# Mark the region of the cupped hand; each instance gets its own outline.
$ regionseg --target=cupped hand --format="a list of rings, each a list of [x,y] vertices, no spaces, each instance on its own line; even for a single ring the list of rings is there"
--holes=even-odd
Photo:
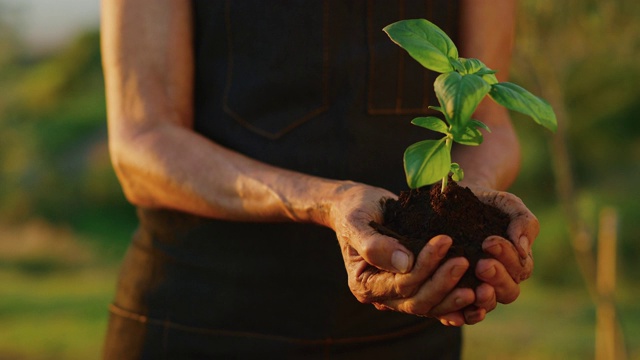
[[[330,210],[330,226],[336,231],[348,275],[349,287],[356,298],[363,303],[370,303],[380,310],[392,310],[420,316],[434,317],[449,325],[461,325],[465,323],[463,309],[477,302],[474,290],[455,287],[469,265],[465,258],[453,258],[441,263],[453,241],[447,236],[437,236],[429,241],[415,259],[412,253],[400,244],[396,239],[380,234],[369,225],[372,220],[382,224],[383,211],[381,200],[396,196],[386,190],[356,183],[348,183],[341,190]]]
[[[539,223],[537,219],[518,197],[510,193],[492,190],[482,187],[468,186],[482,202],[497,207],[510,217],[510,223],[506,233],[510,240],[497,236],[488,237],[483,243],[483,250],[492,257],[478,261],[476,269],[476,276],[484,283],[476,289],[476,303],[464,311],[466,323],[471,324],[483,319],[486,314],[495,308],[497,303],[507,304],[516,300],[520,293],[519,283],[531,277],[534,265],[532,253],[532,245],[539,232]]]

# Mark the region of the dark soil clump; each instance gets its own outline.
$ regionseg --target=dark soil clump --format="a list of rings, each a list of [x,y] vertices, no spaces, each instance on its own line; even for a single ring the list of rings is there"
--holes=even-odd
[[[508,239],[506,232],[510,221],[509,217],[499,209],[483,203],[467,188],[459,186],[454,181],[450,180],[443,194],[439,183],[432,186],[402,192],[397,200],[391,199],[386,200],[384,204],[384,224],[371,223],[371,225],[382,234],[396,238],[417,256],[428,240],[438,235],[443,234],[450,236],[453,240],[453,244],[443,261],[450,258],[462,256],[466,257],[470,263],[469,269],[460,280],[458,287],[476,288],[480,283],[475,274],[475,268],[479,259],[488,257],[482,250],[482,243],[488,236],[497,235]]]

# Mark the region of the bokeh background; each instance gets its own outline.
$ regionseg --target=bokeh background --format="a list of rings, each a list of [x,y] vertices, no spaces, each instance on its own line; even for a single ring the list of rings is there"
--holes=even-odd
[[[523,284],[521,297],[513,304],[497,308],[483,323],[465,328],[465,359],[595,359],[598,308],[607,303],[615,312],[611,329],[617,334],[617,358],[640,359],[640,292],[639,193],[636,187],[640,179],[640,3],[636,0],[519,0],[517,44],[511,79],[552,102],[562,127],[554,136],[514,113],[514,120],[525,152],[521,176],[512,188],[538,216],[543,229],[535,245],[536,269],[532,279]],[[98,359],[107,318],[107,306],[112,296],[119,262],[135,226],[134,212],[124,199],[110,165],[106,143],[105,104],[99,45],[99,0],[0,0],[0,359]],[[600,297],[596,287],[598,240],[615,245],[618,261],[607,260],[604,264],[615,270],[615,290]]]

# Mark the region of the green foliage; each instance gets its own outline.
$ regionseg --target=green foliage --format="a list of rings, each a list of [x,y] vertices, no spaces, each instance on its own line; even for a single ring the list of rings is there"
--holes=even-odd
[[[384,30],[394,42],[403,48],[424,67],[437,72],[444,73],[454,70],[453,66],[450,60],[458,58],[458,52],[456,47],[446,33],[429,21],[422,19],[402,21],[387,26]]]
[[[104,340],[108,316],[107,308],[113,297],[113,291],[116,280],[116,271],[112,268],[95,266],[87,269],[72,269],[65,271],[38,275],[30,273],[22,273],[0,268],[0,279],[3,285],[0,291],[0,311],[2,321],[0,323],[0,359],[99,359]]]
[[[401,20],[384,28],[390,39],[404,49],[425,68],[441,73],[434,82],[434,89],[439,103],[439,107],[432,107],[443,114],[445,121],[433,117],[419,118],[411,123],[444,134],[443,139],[422,141],[412,145],[404,153],[404,164],[408,187],[417,188],[432,184],[442,179],[442,188],[446,186],[448,174],[452,172],[457,180],[462,180],[463,172],[459,165],[451,162],[451,154],[452,142],[474,146],[480,145],[484,139],[480,129],[488,130],[486,124],[471,118],[480,102],[488,95],[499,104],[507,108],[532,117],[535,122],[555,132],[557,126],[556,116],[549,104],[521,87],[510,83],[499,83],[493,71],[478,59],[460,58],[455,44],[442,30],[432,23],[424,19]]]
[[[490,94],[491,98],[501,105],[509,109],[528,115],[537,123],[555,132],[557,129],[557,123],[555,115],[550,105],[545,100],[538,98],[518,85],[510,83],[497,83],[492,85]]]
[[[14,57],[6,68],[0,68],[0,151],[0,223],[22,223],[34,217],[72,228],[92,239],[110,239],[104,243],[106,248],[114,248],[114,233],[119,237],[118,248],[114,252],[121,253],[134,226],[135,218],[132,207],[126,202],[112,168],[107,148],[107,139],[105,99],[98,31],[90,31],[79,35],[67,45],[51,53],[36,56],[25,53]],[[98,227],[93,225],[107,223],[111,226]],[[14,53],[19,53],[19,47],[12,47]]]

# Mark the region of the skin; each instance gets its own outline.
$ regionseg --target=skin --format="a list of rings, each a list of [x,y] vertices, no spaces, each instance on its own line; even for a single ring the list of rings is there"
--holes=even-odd
[[[471,152],[461,148],[454,153],[455,160],[463,166],[467,175],[465,182],[483,201],[495,204],[513,217],[508,233],[522,249],[501,238],[488,238],[482,246],[494,258],[482,260],[475,271],[484,282],[477,290],[455,288],[456,283],[469,265],[465,258],[455,258],[437,266],[451,244],[451,239],[446,236],[433,237],[416,258],[395,240],[377,233],[368,225],[371,220],[382,221],[380,198],[397,197],[387,190],[360,183],[315,177],[262,163],[219,145],[193,131],[193,67],[190,3],[180,0],[111,0],[102,2],[102,46],[107,95],[109,144],[113,164],[127,199],[136,206],[176,209],[201,216],[225,220],[260,222],[287,221],[311,223],[331,228],[335,231],[342,251],[350,289],[359,301],[372,304],[380,309],[438,318],[443,324],[458,326],[480,322],[499,303],[513,302],[519,295],[518,283],[529,277],[533,264],[528,254],[538,231],[537,220],[517,197],[503,191],[514,180],[519,162],[519,148],[507,112],[486,102],[480,105],[476,117],[491,126],[492,134],[486,137],[485,144]],[[466,46],[460,50],[463,57],[479,57],[489,66],[500,71],[499,76],[507,76],[513,31],[513,1],[504,1],[499,7],[494,1],[473,0],[473,10],[463,13],[464,28],[462,33]]]

